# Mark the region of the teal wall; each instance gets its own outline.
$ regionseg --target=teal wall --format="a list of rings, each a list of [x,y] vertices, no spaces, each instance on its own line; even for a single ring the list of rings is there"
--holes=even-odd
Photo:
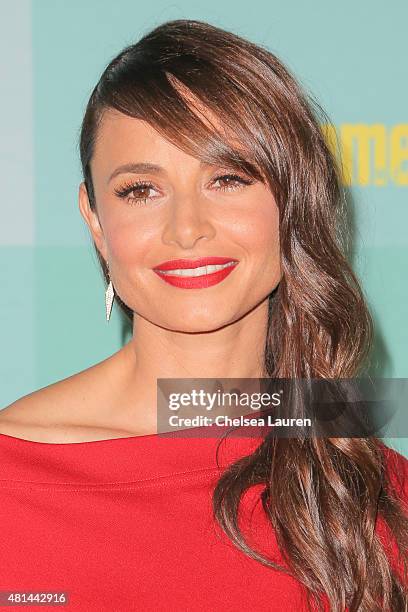
[[[77,188],[81,179],[77,143],[81,118],[88,97],[106,63],[122,48],[162,22],[180,17],[206,20],[264,45],[283,59],[309,92],[319,100],[340,135],[343,125],[378,124],[381,132],[376,159],[373,141],[361,158],[354,142],[354,176],[348,190],[354,213],[355,250],[353,265],[360,278],[376,320],[377,334],[375,355],[383,377],[408,377],[407,273],[408,251],[408,131],[408,80],[404,69],[408,5],[405,0],[396,0],[392,3],[318,0],[312,3],[276,0],[244,2],[212,0],[144,3],[133,0],[25,0],[0,5],[0,38],[2,71],[1,128],[2,221],[0,225],[2,365],[0,375],[0,407],[23,395],[79,371],[112,354],[128,337],[129,332],[116,309],[108,326],[105,319],[103,283],[89,237],[77,205]],[[386,441],[408,455],[408,438]],[[391,139],[396,125],[406,130],[399,143]],[[360,178],[363,164],[369,163],[368,178]]]

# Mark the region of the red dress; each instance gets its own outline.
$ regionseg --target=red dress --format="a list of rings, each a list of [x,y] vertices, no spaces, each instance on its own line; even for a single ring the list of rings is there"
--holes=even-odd
[[[214,454],[220,438],[172,435],[151,435],[99,441],[59,444],[35,442],[0,434],[0,591],[46,593],[56,603],[60,593],[67,593],[67,603],[49,609],[90,612],[171,611],[239,612],[243,610],[276,612],[305,610],[304,589],[295,579],[260,564],[237,549],[212,519],[211,508],[212,490],[224,467],[235,459],[253,451],[261,441],[255,437],[234,437],[221,445],[218,468]],[[282,563],[272,529],[264,515],[259,495],[264,486],[256,485],[245,494],[242,503],[242,516],[251,521],[262,550],[271,552],[277,561]],[[389,451],[392,458],[408,480],[408,460],[394,451]],[[20,609],[38,610],[40,606],[31,604]]]

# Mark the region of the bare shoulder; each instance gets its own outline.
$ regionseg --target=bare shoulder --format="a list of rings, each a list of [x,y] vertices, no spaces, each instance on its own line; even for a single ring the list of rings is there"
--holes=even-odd
[[[118,352],[106,359],[82,371],[19,398],[9,405],[0,410],[0,433],[29,440],[54,443],[98,439],[98,434],[102,439],[101,430],[105,430],[103,423],[103,406],[109,402],[109,396],[111,389],[108,382],[115,366],[115,360]]]

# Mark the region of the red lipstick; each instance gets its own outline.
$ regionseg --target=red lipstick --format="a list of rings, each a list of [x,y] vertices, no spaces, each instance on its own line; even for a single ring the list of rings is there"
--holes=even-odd
[[[229,275],[239,262],[235,258],[217,257],[205,257],[196,259],[179,259],[166,261],[153,268],[154,272],[167,283],[180,288],[191,289],[208,287],[217,284]],[[202,270],[202,274],[198,275],[191,275],[171,273],[165,273],[169,271],[195,269],[210,266],[219,266],[222,265],[226,267],[215,270],[211,268],[208,270]]]
[[[178,269],[188,269],[195,268],[208,265],[218,265],[225,264],[231,262],[238,262],[238,260],[232,258],[220,257],[204,257],[193,259],[180,259],[170,260],[163,262],[154,268],[154,270],[165,270],[163,271]]]

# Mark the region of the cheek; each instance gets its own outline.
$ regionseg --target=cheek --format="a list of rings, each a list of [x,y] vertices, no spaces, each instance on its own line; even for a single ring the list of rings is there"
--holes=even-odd
[[[247,217],[243,223],[237,223],[237,232],[240,236],[239,240],[251,259],[255,262],[265,265],[270,264],[274,265],[278,264],[280,247],[279,242],[279,212],[275,202],[268,199],[258,201],[257,206],[251,207],[251,214]]]
[[[150,242],[154,230],[150,229],[134,221],[127,220],[126,223],[110,223],[106,228],[105,233],[108,251],[110,260],[118,263],[124,266],[143,261],[149,252],[148,246]]]

